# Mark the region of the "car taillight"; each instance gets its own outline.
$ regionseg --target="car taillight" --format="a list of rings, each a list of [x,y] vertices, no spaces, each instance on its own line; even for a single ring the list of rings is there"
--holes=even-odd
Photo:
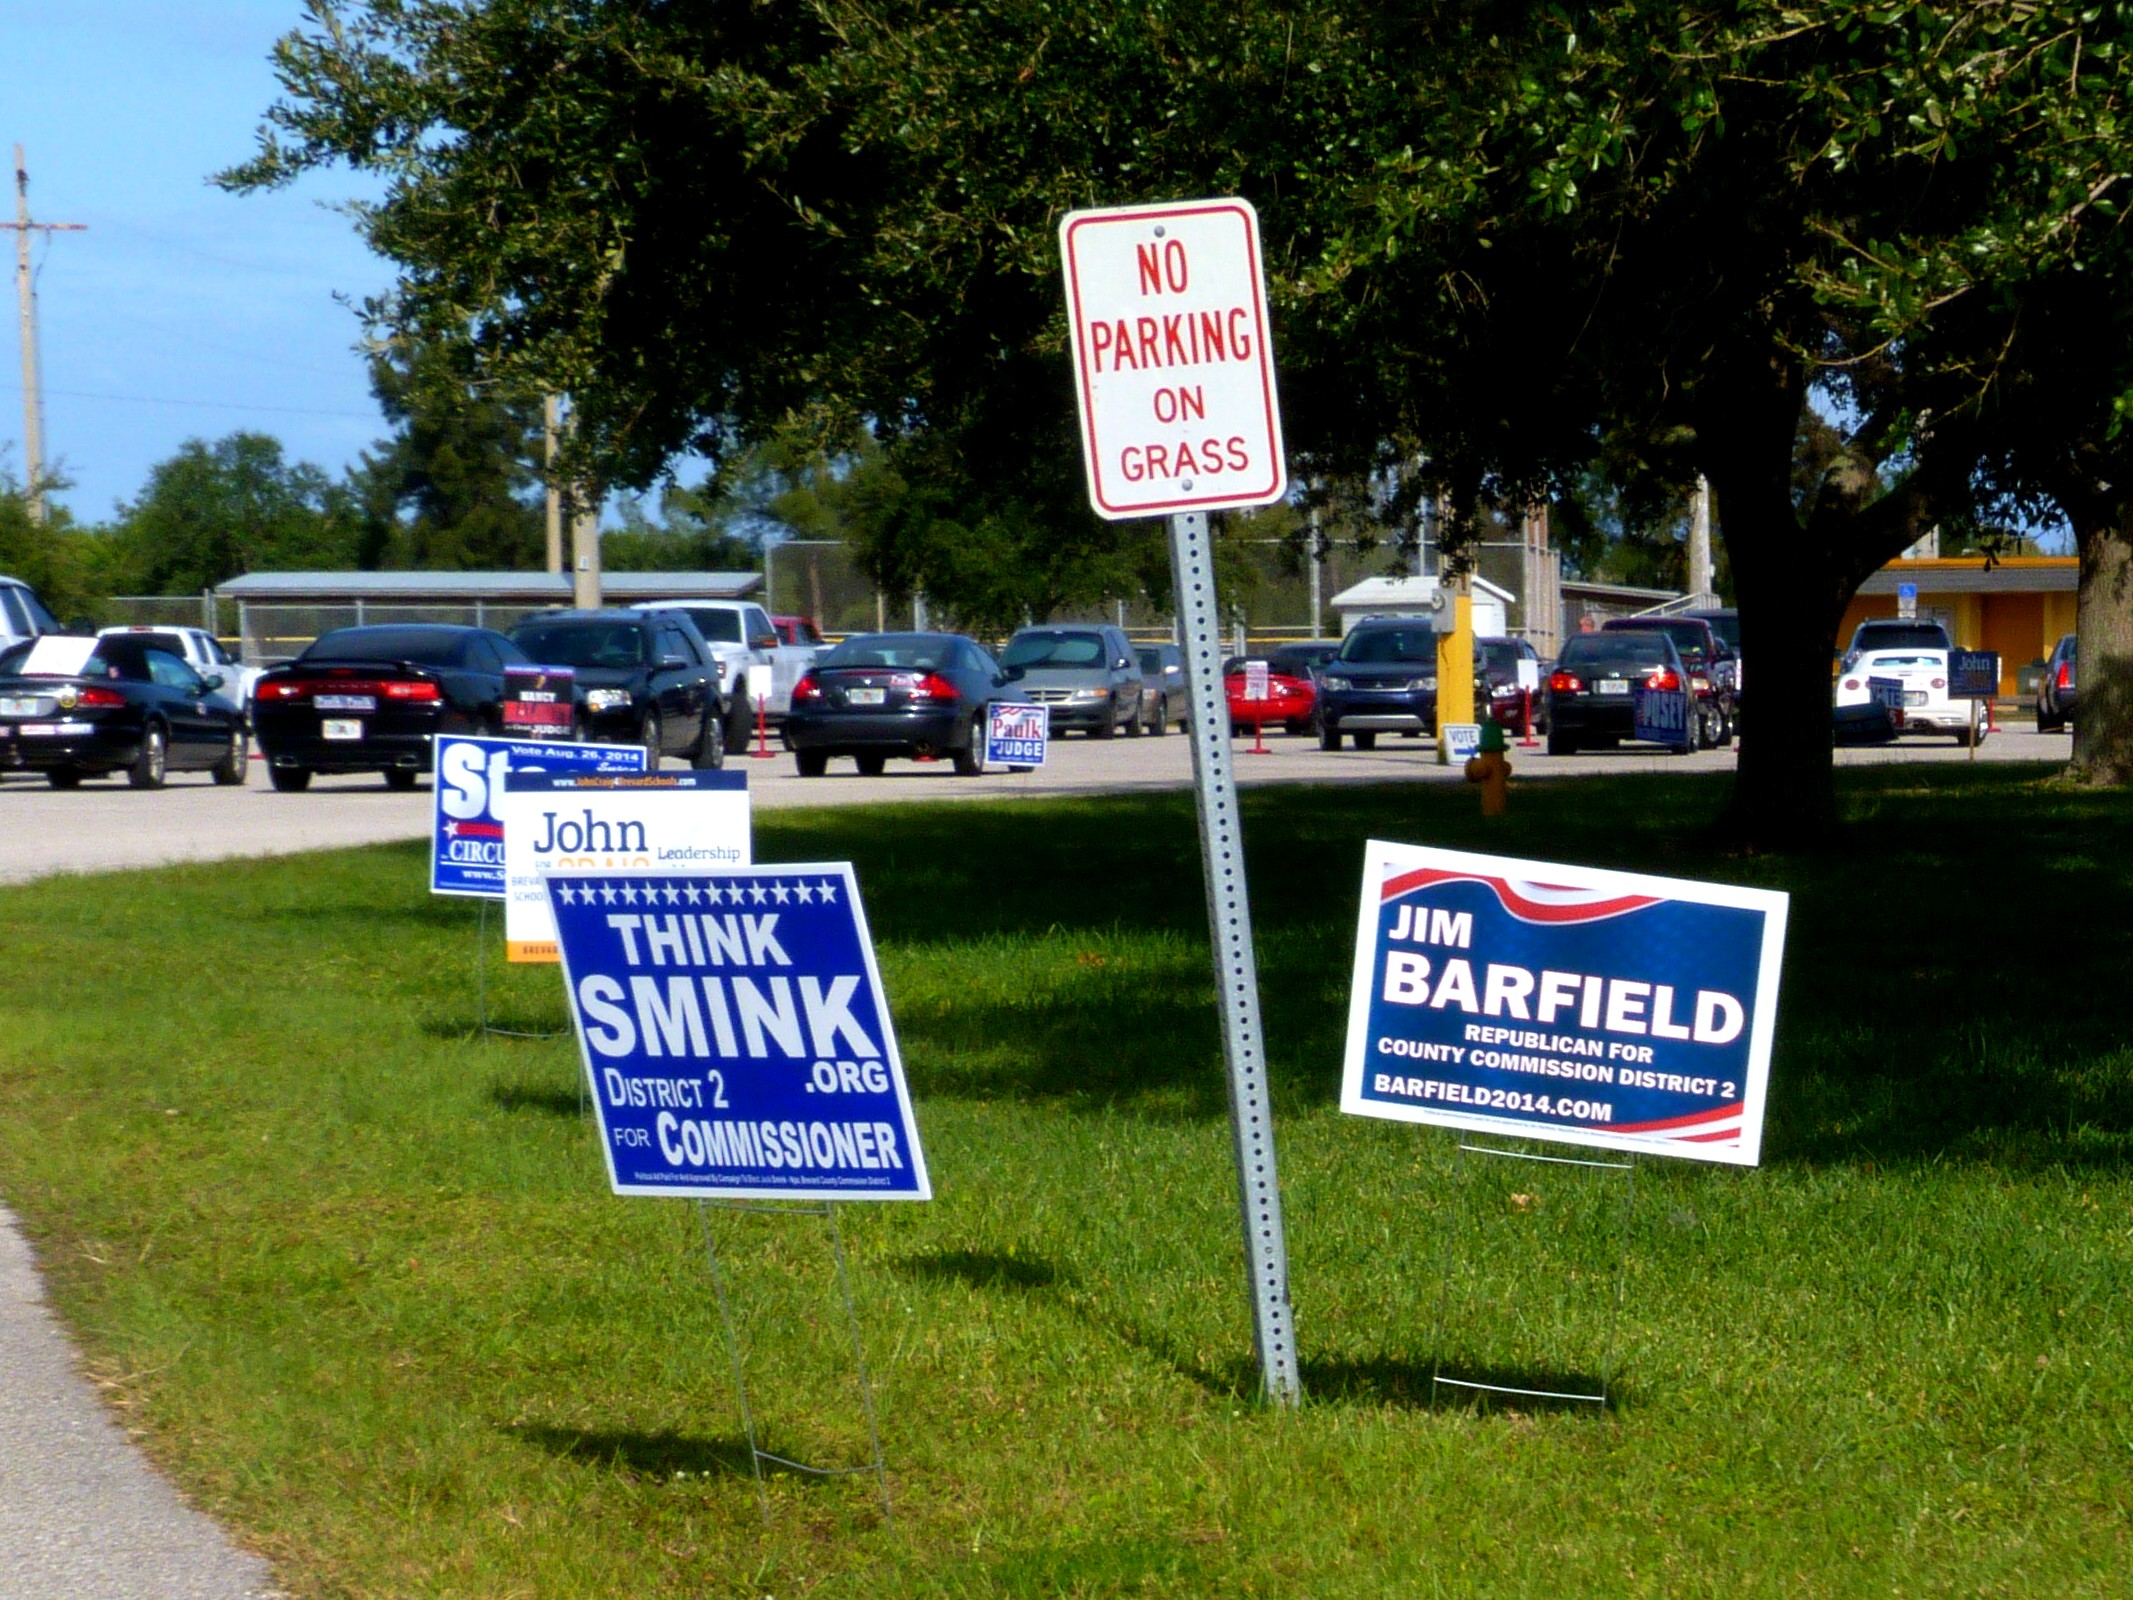
[[[1857,691],[1861,686],[1860,680],[1853,678],[1848,678],[1843,681],[1843,688],[1847,691]]]
[[[959,698],[959,692],[953,684],[936,673],[927,673],[911,685],[909,693],[914,700],[954,700]]]
[[[1644,685],[1647,689],[1664,691],[1680,689],[1680,677],[1671,668],[1661,667],[1652,671],[1647,677]]]
[[[387,681],[378,686],[379,692],[386,698],[403,701],[422,702],[436,702],[441,698],[437,683],[424,680],[409,681]]]
[[[76,697],[76,705],[82,707],[93,707],[114,708],[123,706],[127,703],[123,694],[114,690],[93,686],[80,689]]]
[[[2073,687],[2071,663],[2063,661],[2058,666],[2055,683],[2055,687],[2062,689],[2068,689]]]
[[[310,691],[310,685],[304,682],[267,679],[257,684],[254,693],[255,699],[268,701],[291,700],[302,698]]]
[[[804,675],[795,683],[790,696],[792,703],[802,703],[821,699],[823,694],[822,686],[812,672]]]
[[[1565,670],[1557,670],[1550,676],[1549,687],[1554,692],[1572,693],[1583,692],[1584,684],[1575,674]]]
[[[1931,680],[1931,687],[1936,690],[1940,690],[1946,688],[1946,680],[1942,678],[1935,678]]]

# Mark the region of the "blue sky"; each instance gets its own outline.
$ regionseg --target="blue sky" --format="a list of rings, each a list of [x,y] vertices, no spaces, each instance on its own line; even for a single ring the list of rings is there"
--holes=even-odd
[[[88,232],[55,235],[35,245],[48,454],[76,483],[57,498],[83,520],[103,520],[187,439],[252,429],[280,436],[290,454],[337,473],[385,431],[356,348],[362,332],[353,305],[387,286],[391,275],[331,205],[368,191],[352,173],[324,174],[277,194],[233,197],[210,186],[208,175],[249,156],[261,114],[276,95],[268,51],[302,17],[295,0],[59,0],[9,10],[7,94],[0,101],[0,156],[25,146],[34,219],[87,223]],[[7,309],[0,341],[0,459],[20,477],[23,427],[11,233],[6,236]]]

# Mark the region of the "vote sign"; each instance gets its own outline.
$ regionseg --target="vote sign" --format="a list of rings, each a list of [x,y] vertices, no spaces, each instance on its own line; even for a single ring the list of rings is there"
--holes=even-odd
[[[1265,504],[1284,498],[1287,482],[1256,213],[1245,199],[1222,199],[1071,212],[1061,220],[1060,239],[1089,495],[1097,515],[1110,520]]]
[[[1366,848],[1341,1103],[1352,1114],[1736,1165],[1758,1164],[1788,900],[1782,893],[1372,841]]]
[[[611,774],[644,771],[646,755],[642,747],[440,735],[435,744],[431,893],[503,899],[506,893],[504,826],[499,805],[509,771],[574,771]]]
[[[995,703],[988,707],[985,759],[988,763],[1035,768],[1045,764],[1048,742],[1048,707],[1039,704]]]
[[[542,881],[548,871],[693,871],[748,864],[752,853],[751,818],[746,776],[741,772],[699,771],[608,776],[515,771],[507,775],[503,803],[506,866],[505,931],[507,960],[526,964],[557,960],[556,935]]]
[[[1656,689],[1640,684],[1633,688],[1633,739],[1687,749],[1692,742],[1689,726],[1689,691],[1685,689]]]
[[[545,879],[574,1020],[614,1192],[618,1194],[757,1199],[926,1200],[932,1193],[893,1029],[852,867],[841,864],[764,866],[717,872],[550,873]]]
[[[1998,694],[2000,679],[2000,659],[1997,652],[1955,649],[1948,653],[1949,677],[1949,694],[1951,698],[1991,698]]]

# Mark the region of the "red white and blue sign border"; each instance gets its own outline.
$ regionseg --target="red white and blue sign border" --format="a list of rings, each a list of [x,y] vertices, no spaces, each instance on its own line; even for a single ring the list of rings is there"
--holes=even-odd
[[[1572,1145],[1743,1166],[1759,1164],[1789,899],[1781,892],[1371,840],[1365,847],[1340,1108],[1351,1114]],[[1745,1008],[1748,1037],[1740,1099],[1697,1115],[1609,1130],[1540,1120],[1507,1112],[1461,1110],[1374,1098],[1364,1094],[1366,1075],[1379,1067],[1370,1057],[1371,1009],[1379,972],[1381,914],[1388,905],[1430,887],[1455,882],[1485,885],[1512,918],[1533,928],[1603,925],[1672,904],[1737,908],[1760,916],[1760,947],[1753,956],[1754,991]]]

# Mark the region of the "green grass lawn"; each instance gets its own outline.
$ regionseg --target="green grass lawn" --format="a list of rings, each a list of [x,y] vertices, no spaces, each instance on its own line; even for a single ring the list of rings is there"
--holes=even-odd
[[[1988,767],[1842,773],[1848,828],[1838,849],[1805,858],[1723,858],[1698,843],[1723,783],[1634,778],[1527,785],[1493,828],[1455,788],[1260,790],[1246,800],[1306,1409],[1257,1408],[1192,813],[1187,796],[771,814],[758,824],[759,857],[858,861],[940,1198],[843,1214],[895,1494],[885,1523],[863,1480],[772,1479],[766,1526],[747,1470],[697,1212],[686,1203],[609,1197],[568,1041],[483,1040],[474,1031],[475,907],[430,899],[417,847],[39,884],[0,892],[0,1179],[110,1400],[190,1494],[271,1559],[295,1596],[1283,1595],[1288,1596],[2124,1596],[2132,1586],[2133,1394],[2127,1280],[2133,1264],[2133,835],[2127,804]],[[1334,1109],[1362,839],[1372,835],[1783,887],[1795,895],[1764,1168],[1749,1172],[1642,1163],[1617,1326],[1609,1186],[1589,1176],[1463,1169],[1449,1133],[1344,1118]],[[753,1396],[770,1448],[824,1462],[862,1456],[866,1438],[819,1222],[714,1214],[711,1224],[744,1316]],[[1611,1353],[1620,1403],[1607,1414],[1432,1407],[1432,1366],[1585,1378]],[[490,968],[499,1020],[535,1029],[563,1021],[555,971]]]

